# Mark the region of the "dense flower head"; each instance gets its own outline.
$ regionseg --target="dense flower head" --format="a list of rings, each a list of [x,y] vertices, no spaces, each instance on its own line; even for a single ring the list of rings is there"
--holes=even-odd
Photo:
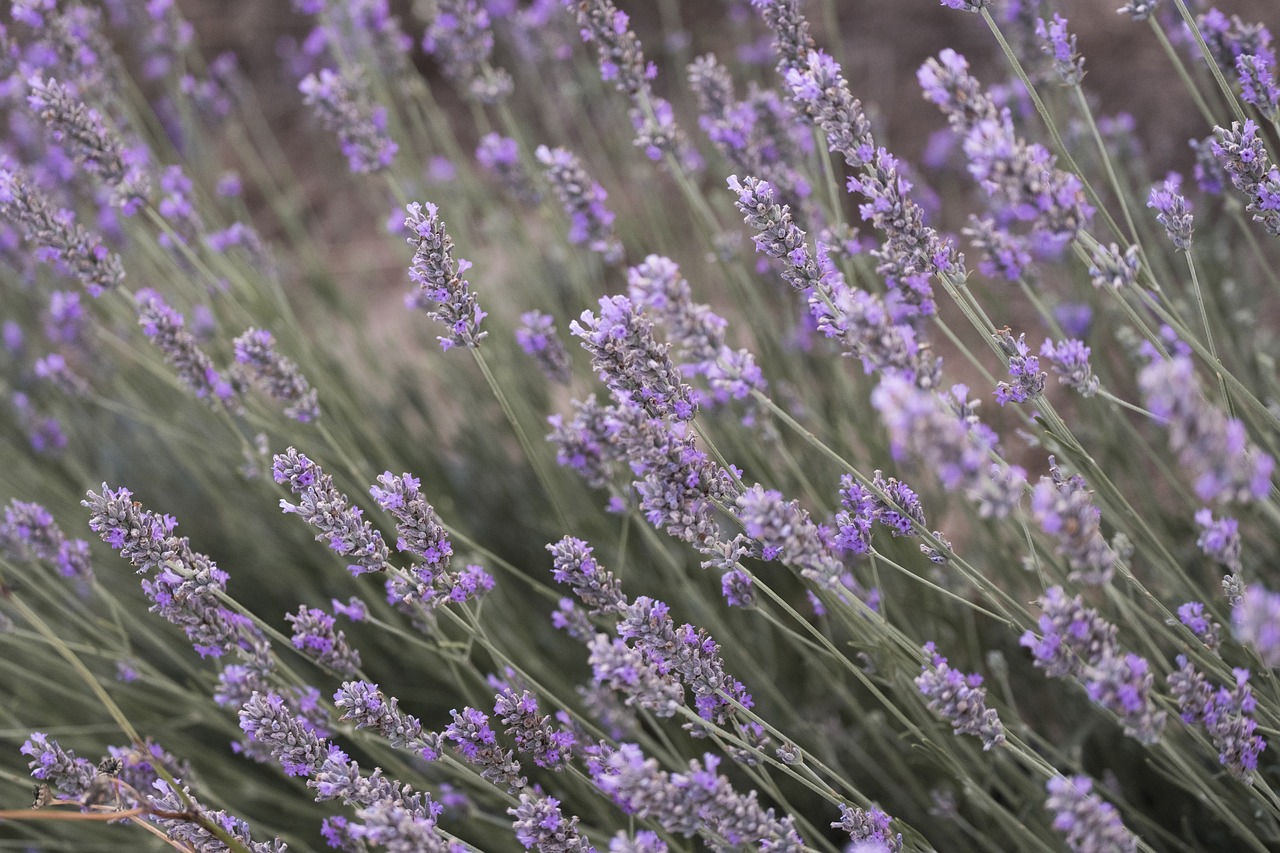
[[[334,705],[341,713],[341,719],[352,723],[358,728],[368,728],[376,731],[394,747],[414,752],[424,760],[434,761],[442,754],[442,736],[424,730],[419,719],[400,710],[397,698],[384,696],[377,684],[363,681],[347,681],[333,696]]]
[[[1280,114],[1280,80],[1277,76],[1277,64],[1274,52],[1269,48],[1264,48],[1253,54],[1242,54],[1236,57],[1234,68],[1239,79],[1242,99],[1247,103],[1257,108],[1264,118],[1274,122]]]
[[[983,275],[990,277],[1001,277],[1010,282],[1017,282],[1033,264],[1029,241],[1024,237],[998,225],[993,219],[971,216],[969,226],[962,231],[976,249],[983,253],[978,268]]]
[[[1245,503],[1264,500],[1271,490],[1270,480],[1274,467],[1274,459],[1249,441],[1244,423],[1229,417],[1205,398],[1195,375],[1194,365],[1189,354],[1177,352],[1166,358],[1152,352],[1148,364],[1138,373],[1138,383],[1147,408],[1168,431],[1169,446],[1177,455],[1182,468],[1191,476],[1197,497],[1206,501],[1235,501]]]
[[[309,74],[298,86],[304,97],[304,103],[314,109],[324,127],[338,136],[342,150],[352,172],[362,173],[378,172],[389,167],[398,149],[397,144],[388,136],[386,107],[372,105],[365,84],[356,75],[324,68],[317,74]]]
[[[503,687],[495,698],[494,712],[506,727],[505,732],[514,739],[518,750],[523,754],[528,755],[536,766],[559,770],[565,767],[575,744],[575,738],[572,732],[552,725],[548,716],[539,714],[537,700],[533,693],[527,690],[517,692],[509,687]]]
[[[835,552],[824,539],[817,526],[796,500],[786,501],[780,492],[755,484],[738,496],[735,513],[762,560],[777,560],[795,569],[804,577],[825,588],[832,589],[840,585],[845,570]]]
[[[1100,853],[1107,850],[1116,853],[1135,853],[1139,840],[1124,825],[1120,815],[1114,806],[1092,793],[1093,781],[1085,776],[1060,777],[1056,776],[1047,781],[1048,796],[1045,806],[1054,816],[1053,827],[1064,835],[1067,846],[1074,853]]]
[[[1164,226],[1166,233],[1175,246],[1185,252],[1190,248],[1194,226],[1191,203],[1181,194],[1182,176],[1175,172],[1171,172],[1163,183],[1152,187],[1150,191],[1147,206],[1157,212],[1157,221]]]
[[[110,250],[99,236],[88,231],[78,224],[72,211],[58,208],[50,197],[25,173],[6,160],[0,160],[0,213],[20,227],[26,240],[34,246],[34,255],[38,260],[52,265],[78,279],[89,294],[95,298],[119,285],[126,275],[119,256]]]
[[[1119,646],[1116,626],[1103,619],[1096,611],[1083,605],[1081,597],[1068,598],[1062,588],[1054,586],[1048,589],[1039,601],[1042,611],[1038,621],[1041,637],[1028,630],[1019,641],[1023,646],[1031,649],[1037,668],[1043,669],[1048,677],[1070,677],[1080,681],[1093,701],[1119,715],[1124,723],[1126,733],[1147,744],[1158,741],[1165,719],[1165,713],[1156,709],[1151,694],[1154,679],[1146,660],[1132,653],[1127,653]]]
[[[773,808],[766,809],[760,806],[758,793],[753,790],[744,795],[735,790],[727,777],[716,772],[720,759],[712,754],[690,761],[686,772],[675,773],[662,770],[656,760],[646,756],[636,744],[624,743],[616,748],[604,748],[589,768],[593,782],[627,813],[641,820],[654,820],[669,833],[690,837],[696,834],[725,840],[734,848],[768,850],[777,853],[799,853],[805,846],[790,816],[779,818]]]
[[[1062,84],[1071,86],[1079,85],[1084,75],[1083,65],[1084,60],[1077,51],[1076,37],[1067,30],[1067,20],[1060,15],[1055,13],[1052,20],[1038,19],[1036,25],[1036,35],[1041,41],[1041,50],[1052,57],[1054,68]]]
[[[304,605],[295,613],[286,614],[285,619],[292,624],[292,642],[295,647],[312,659],[345,677],[353,676],[361,665],[359,653],[349,645],[344,632],[336,629],[334,617],[317,608],[309,608]]]
[[[1242,543],[1240,538],[1238,521],[1231,517],[1215,518],[1210,508],[1204,507],[1197,511],[1194,518],[1201,530],[1196,543],[1206,556],[1223,565],[1233,572],[1238,572],[1242,569],[1241,558]]]
[[[311,387],[294,362],[276,351],[273,335],[269,331],[261,329],[249,329],[233,341],[235,359],[251,381],[258,385],[272,398],[287,404],[285,414],[297,421],[305,423],[318,419],[320,413],[317,391]]]
[[[445,75],[459,87],[467,97],[484,104],[495,104],[509,96],[513,88],[513,82],[508,71],[489,65],[495,41],[488,11],[477,0],[442,0],[433,19],[426,29],[422,42],[423,50],[437,58]]]
[[[481,167],[494,174],[508,191],[521,202],[533,205],[541,201],[541,193],[535,185],[520,159],[518,142],[513,138],[503,136],[495,132],[490,132],[481,137],[475,153],[477,161]]]
[[[276,694],[255,693],[239,712],[240,726],[250,740],[266,745],[281,764],[287,774],[293,776],[312,776],[319,769],[328,751],[324,740],[290,712],[283,698]]]
[[[875,149],[869,121],[863,112],[861,105],[850,93],[838,63],[831,56],[820,50],[808,52],[805,67],[787,69],[785,80],[795,100],[802,105],[813,121],[826,134],[828,147],[841,155],[849,167],[860,168],[872,159]]]
[[[1063,385],[1076,390],[1084,397],[1090,397],[1096,394],[1100,387],[1100,380],[1093,375],[1089,360],[1091,349],[1078,339],[1069,338],[1059,341],[1045,340],[1039,354],[1048,364],[1051,371]]]
[[[405,299],[408,307],[421,309],[431,318],[446,325],[450,331],[449,335],[437,337],[443,350],[447,350],[454,346],[476,347],[488,333],[479,329],[480,322],[488,315],[480,307],[469,284],[463,275],[473,265],[465,259],[455,260],[453,254],[454,243],[438,214],[438,207],[428,201],[425,205],[415,202],[406,206],[407,215],[404,224],[410,235],[406,240],[416,248],[409,272],[410,278],[419,288]]]
[[[587,642],[593,683],[607,688],[623,697],[626,705],[644,709],[659,717],[673,717],[685,703],[685,690],[681,683],[665,666],[650,660],[641,649],[630,646],[623,640],[597,632]]]
[[[1255,220],[1264,224],[1270,234],[1280,235],[1280,170],[1270,162],[1264,142],[1254,121],[1250,119],[1243,123],[1233,122],[1231,129],[1216,128],[1211,151],[1233,183],[1249,200],[1247,209],[1253,212]]]
[[[1215,690],[1184,654],[1177,657],[1179,668],[1168,676],[1170,690],[1178,704],[1182,720],[1188,724],[1203,724],[1215,746],[1219,749],[1219,760],[1235,777],[1247,780],[1257,769],[1259,754],[1268,746],[1265,740],[1257,731],[1257,723],[1254,718],[1257,702],[1249,685],[1250,671],[1239,668],[1233,670],[1235,682],[1232,687],[1221,686]]]
[[[1274,593],[1260,584],[1251,584],[1244,590],[1241,599],[1233,606],[1232,619],[1235,636],[1241,642],[1250,646],[1266,667],[1280,667],[1280,594]]]
[[[929,709],[951,723],[957,735],[966,734],[981,737],[984,751],[1005,743],[1004,728],[995,710],[986,708],[982,676],[975,674],[965,674],[951,668],[946,658],[938,654],[932,641],[924,646],[926,661],[922,667],[922,673],[914,681],[927,701]]]
[[[602,186],[591,178],[576,155],[562,147],[552,148],[542,145],[536,149],[535,156],[545,168],[546,177],[570,221],[568,239],[571,244],[586,244],[588,248],[600,254],[607,263],[616,263],[623,258],[623,246],[612,230],[615,214],[605,204],[608,194]]]
[[[653,332],[653,324],[627,296],[602,296],[599,301],[599,317],[585,310],[578,321],[570,322],[571,333],[582,339],[582,346],[592,355],[592,365],[601,379],[619,399],[634,401],[651,417],[672,417],[681,421],[691,419],[695,412],[691,389],[683,383],[668,355],[670,345],[658,343]]]
[[[386,570],[389,552],[379,532],[367,521],[363,520],[363,510],[350,505],[348,498],[334,487],[333,479],[311,460],[291,447],[284,453],[274,455],[272,471],[275,482],[286,485],[299,499],[298,505],[283,499],[279,502],[283,512],[297,514],[307,523],[316,528],[316,539],[327,541],[330,549],[342,556],[355,559],[347,568],[353,575]]]
[[[545,547],[553,555],[553,576],[556,582],[569,585],[591,615],[620,614],[627,602],[618,579],[595,560],[591,546],[582,540],[567,536],[555,543],[549,544]]]
[[[450,711],[453,721],[443,732],[444,737],[466,761],[481,768],[482,777],[511,791],[522,789],[527,783],[526,778],[520,775],[521,766],[519,761],[514,758],[511,750],[505,750],[498,744],[496,735],[489,725],[488,716],[477,709],[466,707],[461,711]]]
[[[20,749],[21,754],[30,756],[32,760],[28,764],[32,777],[47,783],[68,797],[79,797],[92,785],[97,774],[97,770],[93,763],[77,756],[73,751],[63,749],[57,742],[41,732],[32,732]]]
[[[570,377],[570,362],[568,353],[556,331],[553,317],[540,311],[534,310],[521,314],[521,325],[515,330],[515,337],[520,346],[534,361],[542,372],[550,381],[563,385],[568,385]]]
[[[1118,556],[1101,535],[1101,513],[1095,504],[1083,478],[1078,473],[1066,478],[1050,456],[1050,477],[1042,477],[1032,492],[1031,505],[1032,514],[1043,530],[1057,540],[1056,552],[1066,558],[1072,570],[1070,579],[1099,587],[1110,582]]]
[[[552,797],[533,794],[521,791],[519,805],[506,811],[515,817],[513,824],[517,840],[527,849],[537,848],[540,853],[595,853],[595,848],[577,831],[578,817],[574,816],[565,819],[559,807],[560,801]]]
[[[995,390],[996,401],[1002,406],[1009,402],[1024,402],[1042,392],[1047,374],[1039,370],[1039,359],[1033,355],[1025,341],[1025,334],[1021,334],[1015,341],[1011,333],[1007,328],[996,333],[997,341],[1008,359],[1008,371],[1013,382],[999,382]]]
[[[159,294],[149,289],[144,289],[135,294],[138,311],[138,320],[145,334],[160,351],[166,362],[174,368],[180,381],[198,398],[236,413],[241,407],[240,395],[244,389],[235,374],[225,374],[218,370],[211,358],[199,347],[193,334],[185,327],[186,321],[182,314],[167,304]]]
[[[554,414],[547,418],[553,431],[546,437],[556,448],[557,464],[574,470],[592,488],[603,488],[610,482],[619,461],[611,448],[610,424],[613,407],[602,406],[594,395],[584,400],[573,400],[574,415],[566,422],[564,415]]]
[[[90,584],[94,578],[87,542],[79,539],[68,539],[56,523],[51,513],[40,504],[13,499],[4,508],[3,518],[0,522],[0,549],[13,559],[34,559],[44,561],[56,567],[62,576]]]
[[[840,804],[841,820],[831,823],[832,827],[839,828],[850,836],[853,845],[866,844],[878,845],[880,849],[876,852],[900,853],[903,845],[902,835],[891,833],[892,818],[877,807],[866,809]]]

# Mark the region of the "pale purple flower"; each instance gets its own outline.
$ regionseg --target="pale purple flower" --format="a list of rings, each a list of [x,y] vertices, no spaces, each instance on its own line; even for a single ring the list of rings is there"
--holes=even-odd
[[[1043,530],[1057,540],[1056,553],[1065,556],[1072,570],[1069,579],[1094,586],[1103,586],[1111,580],[1117,556],[1100,533],[1101,513],[1095,504],[1083,478],[1078,474],[1065,478],[1050,455],[1050,477],[1042,477],[1032,492],[1031,505],[1032,514]]]
[[[592,355],[592,367],[620,401],[629,400],[640,406],[650,417],[671,417],[684,422],[691,419],[696,412],[690,387],[684,384],[667,354],[670,347],[657,341],[653,333],[653,324],[627,296],[606,296],[599,299],[600,313],[598,317],[588,310],[570,324],[571,333],[582,339],[582,346]]]
[[[97,769],[93,763],[77,756],[73,751],[65,750],[54,740],[50,740],[47,734],[33,731],[20,748],[21,754],[32,756],[28,766],[31,770],[31,776],[48,784],[69,798],[78,798],[90,788],[97,776]]]
[[[54,566],[63,577],[74,578],[86,584],[92,583],[94,576],[86,540],[68,539],[56,523],[51,513],[39,504],[12,499],[4,508],[3,519],[0,523],[0,548],[16,561],[39,560]]]
[[[404,224],[410,235],[406,240],[416,248],[409,272],[410,278],[419,288],[405,299],[408,307],[421,309],[431,318],[446,325],[450,331],[449,335],[438,337],[442,350],[447,350],[455,346],[476,347],[488,333],[479,329],[480,322],[488,315],[480,307],[469,284],[463,275],[472,265],[470,261],[459,259],[455,262],[453,254],[454,243],[438,214],[437,205],[425,203],[426,215],[422,215],[424,205],[415,202],[407,205]]]
[[[1126,827],[1114,806],[1091,793],[1093,781],[1085,776],[1060,777],[1056,776],[1048,780],[1046,787],[1049,794],[1046,800],[1046,808],[1054,815],[1053,828],[1065,836],[1066,846],[1074,853],[1133,853],[1137,850],[1138,840]]]
[[[852,97],[839,65],[831,56],[820,50],[808,52],[804,66],[790,68],[783,75],[795,101],[802,105],[812,122],[824,132],[829,149],[843,157],[847,165],[856,169],[865,166],[874,156],[875,148],[869,121],[863,112],[860,102]]]
[[[1030,349],[1025,341],[1025,334],[1020,334],[1016,341],[1007,327],[995,334],[998,343],[1008,359],[1008,371],[1013,383],[1003,382],[997,384],[995,391],[996,400],[1002,406],[1009,402],[1022,403],[1042,393],[1047,374],[1039,370],[1039,359],[1030,353]]]
[[[1160,0],[1126,0],[1125,4],[1117,11],[1121,14],[1126,14],[1136,21],[1147,20],[1158,5]]]
[[[306,105],[313,108],[325,129],[337,135],[351,172],[362,173],[378,172],[389,167],[398,149],[397,144],[388,136],[386,107],[372,104],[365,84],[357,77],[346,72],[337,72],[325,67],[316,74],[309,74],[299,85]]]
[[[1196,379],[1194,365],[1189,355],[1177,352],[1166,359],[1152,351],[1149,363],[1138,373],[1138,383],[1147,408],[1167,429],[1170,448],[1177,454],[1180,465],[1191,476],[1197,496],[1204,500],[1248,502],[1265,499],[1271,488],[1270,480],[1274,467],[1274,459],[1249,442],[1244,423],[1227,416],[1205,398]]]
[[[1235,684],[1231,689],[1221,685],[1216,690],[1183,654],[1177,658],[1180,669],[1170,673],[1168,678],[1170,690],[1178,704],[1182,720],[1188,724],[1203,724],[1212,741],[1219,751],[1219,760],[1233,776],[1247,781],[1256,772],[1259,754],[1268,746],[1265,740],[1257,731],[1257,723],[1253,716],[1257,705],[1249,684],[1250,673],[1247,669],[1234,668]]]
[[[576,413],[568,423],[561,414],[548,416],[548,422],[553,431],[546,438],[556,446],[557,464],[574,470],[591,488],[604,488],[610,481],[620,461],[612,447],[609,423],[613,411],[612,407],[602,407],[594,395],[588,399],[571,401]]]
[[[426,29],[422,42],[423,50],[437,59],[444,74],[469,98],[483,104],[496,104],[508,97],[514,88],[510,73],[491,65],[494,37],[488,11],[475,0],[442,0],[438,4],[436,14]]]
[[[346,496],[337,490],[330,475],[291,446],[284,453],[273,456],[273,477],[277,483],[285,484],[300,499],[297,505],[283,499],[279,503],[283,512],[296,514],[317,530],[316,541],[324,540],[336,554],[355,559],[347,568],[354,575],[388,570],[389,551],[380,534],[363,516],[361,508],[351,506]]]
[[[75,161],[87,171],[99,176],[110,189],[113,203],[126,215],[135,214],[145,202],[150,189],[145,160],[126,150],[114,129],[109,127],[101,113],[78,100],[71,90],[53,77],[42,79],[39,75],[28,78],[29,94],[27,100],[29,107],[45,124],[54,140],[66,147]]]
[[[341,713],[340,719],[350,722],[357,728],[366,728],[374,730],[394,747],[412,752],[427,761],[436,761],[442,753],[443,737],[424,730],[419,719],[400,710],[397,698],[384,696],[377,684],[361,681],[344,682],[333,698],[335,706]]]
[[[1041,50],[1052,57],[1054,68],[1062,84],[1069,86],[1079,85],[1084,75],[1084,60],[1077,51],[1076,37],[1067,30],[1067,20],[1055,12],[1052,21],[1046,22],[1043,18],[1036,21],[1036,34],[1040,41]]]
[[[1029,241],[1025,237],[1012,233],[1006,228],[997,225],[993,218],[981,219],[975,216],[970,216],[970,226],[962,231],[976,249],[982,252],[982,259],[979,264],[979,272],[989,277],[1001,277],[1012,282],[1018,281],[1033,263]]]
[[[863,809],[840,804],[841,820],[831,823],[832,827],[840,829],[848,834],[853,845],[866,844],[880,845],[878,852],[900,853],[903,845],[902,835],[891,833],[891,817],[878,808]]]
[[[524,351],[531,357],[549,381],[566,386],[570,378],[570,367],[569,356],[562,341],[556,333],[553,317],[536,310],[523,313],[521,317],[521,324],[515,331],[516,340]]]
[[[1094,288],[1110,287],[1114,290],[1120,290],[1133,286],[1137,279],[1140,267],[1137,246],[1130,246],[1122,252],[1117,244],[1113,243],[1109,245],[1097,244],[1092,253],[1092,263],[1088,272]]]
[[[1178,606],[1177,613],[1179,621],[1189,629],[1211,650],[1217,650],[1220,644],[1221,625],[1215,622],[1206,613],[1204,603],[1197,601],[1191,601]]]
[[[317,608],[309,608],[304,605],[295,613],[286,614],[285,618],[292,626],[292,644],[308,657],[320,664],[333,670],[342,677],[353,677],[361,665],[359,653],[349,645],[344,632],[336,629],[334,617]]]
[[[1080,340],[1069,338],[1057,342],[1047,339],[1043,343],[1040,352],[1041,357],[1047,361],[1050,369],[1062,384],[1079,392],[1082,396],[1087,398],[1096,394],[1100,386],[1100,380],[1093,375],[1089,361],[1091,349]]]
[[[761,559],[768,561],[777,560],[798,571],[801,576],[827,589],[840,587],[844,568],[834,549],[824,540],[817,526],[796,500],[785,501],[780,492],[756,484],[743,492],[737,499],[735,513]]]
[[[1187,252],[1191,244],[1194,222],[1191,203],[1181,194],[1182,176],[1175,172],[1171,172],[1162,184],[1151,187],[1147,206],[1157,211],[1157,221],[1165,227],[1166,234],[1176,247]]]
[[[923,647],[926,661],[922,666],[922,673],[914,681],[927,701],[928,708],[951,724],[957,735],[968,734],[982,738],[984,751],[1006,743],[1004,729],[996,711],[985,707],[985,689],[981,687],[983,678],[977,674],[965,674],[951,668],[946,658],[937,653],[934,645],[931,641]]]
[[[276,351],[273,337],[269,331],[258,329],[249,329],[233,341],[236,362],[242,367],[249,380],[260,386],[271,398],[288,404],[284,413],[298,422],[306,423],[317,419],[320,414],[317,391],[311,387],[294,362]]]
[[[495,734],[489,725],[487,715],[471,707],[465,707],[462,712],[450,711],[453,721],[443,732],[445,738],[453,744],[455,749],[466,761],[479,767],[483,778],[512,792],[524,788],[527,783],[526,778],[520,775],[521,765],[514,757],[511,750],[503,750],[498,744]]]
[[[512,195],[522,202],[530,205],[537,204],[541,199],[541,194],[520,160],[518,144],[515,139],[502,136],[495,132],[489,132],[482,137],[476,150],[476,158],[481,167],[494,174]]]
[[[942,5],[952,9],[962,10],[976,13],[987,7],[991,4],[992,0],[941,0]]]
[[[1230,517],[1214,518],[1211,508],[1205,507],[1197,510],[1194,518],[1201,531],[1197,539],[1197,545],[1207,557],[1237,573],[1242,570],[1241,557],[1242,548],[1237,519]]]
[[[1241,86],[1242,100],[1255,107],[1268,120],[1274,122],[1280,115],[1280,82],[1277,78],[1277,66],[1275,54],[1270,48],[1260,49],[1256,54],[1242,54],[1236,58],[1235,67]]]
[[[109,250],[101,238],[77,225],[73,211],[57,208],[51,198],[33,182],[30,176],[16,169],[8,161],[0,160],[0,212],[20,227],[27,242],[34,244],[34,256],[40,261],[53,265],[77,278],[94,298],[119,285],[125,275],[119,256]]]
[[[1263,223],[1269,233],[1280,236],[1280,170],[1270,162],[1256,123],[1250,119],[1242,125],[1234,121],[1229,131],[1217,126],[1211,150],[1236,187],[1250,200],[1246,208],[1254,213],[1254,220]]]
[[[575,741],[574,735],[566,729],[552,726],[549,716],[538,713],[538,703],[533,693],[527,690],[516,692],[509,687],[503,687],[495,697],[494,714],[500,718],[508,735],[513,738],[519,751],[530,756],[536,766],[557,770],[563,769],[571,756]]]
[[[564,148],[551,149],[541,144],[535,151],[536,158],[544,165],[546,176],[570,221],[568,240],[575,245],[585,243],[589,249],[601,254],[606,263],[616,263],[623,258],[623,246],[613,232],[614,213],[604,205],[608,195],[604,188],[590,177],[576,155]]]
[[[234,413],[240,411],[242,387],[235,374],[225,375],[216,368],[212,360],[197,344],[193,335],[186,329],[183,315],[168,305],[158,293],[149,289],[144,289],[135,294],[140,324],[145,334],[159,350],[168,364],[175,369],[179,381],[198,398]]]
[[[518,806],[508,809],[507,813],[514,816],[513,827],[518,841],[527,849],[537,848],[540,853],[596,853],[595,848],[577,831],[578,817],[565,818],[559,809],[560,801],[553,797],[521,792]]]
[[[595,560],[591,546],[582,540],[567,536],[545,548],[553,555],[553,577],[557,583],[568,584],[578,598],[588,609],[588,613],[594,616],[610,614],[620,615],[627,604],[627,600],[616,577]]]
[[[1235,636],[1240,642],[1252,647],[1265,666],[1274,668],[1280,666],[1280,594],[1272,593],[1262,585],[1251,584],[1244,591],[1239,601],[1233,605],[1232,618]]]
[[[658,717],[670,718],[685,704],[685,690],[680,681],[664,667],[652,663],[640,649],[629,646],[625,641],[595,632],[586,642],[593,683],[619,694],[627,706],[646,710]]]

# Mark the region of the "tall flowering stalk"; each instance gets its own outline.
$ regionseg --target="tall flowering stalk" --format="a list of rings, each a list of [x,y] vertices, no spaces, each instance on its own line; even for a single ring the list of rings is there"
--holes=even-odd
[[[447,350],[455,346],[476,347],[488,333],[479,329],[481,321],[486,317],[463,274],[473,265],[465,259],[455,260],[453,254],[454,243],[438,214],[437,206],[429,202],[424,205],[415,202],[406,206],[407,216],[403,223],[411,235],[407,241],[416,248],[409,272],[410,278],[419,288],[405,299],[407,306],[425,311],[429,317],[446,325],[450,334],[438,337],[442,349]]]

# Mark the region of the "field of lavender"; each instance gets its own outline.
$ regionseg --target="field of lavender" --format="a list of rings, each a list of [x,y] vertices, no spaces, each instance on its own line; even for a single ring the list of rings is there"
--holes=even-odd
[[[175,0],[13,0],[0,30],[0,322],[0,849],[54,851],[815,851],[1264,851],[1280,846],[1280,604],[1280,87],[1272,5],[1173,0],[1070,4],[1047,0],[896,0],[894,14],[957,38],[912,68],[911,100],[867,101],[870,60],[841,35],[867,23],[837,0],[428,0],[292,0],[270,54],[212,50]],[[1077,33],[1119,33],[1098,90]],[[1111,108],[1116,92],[1157,118],[1155,125]]]

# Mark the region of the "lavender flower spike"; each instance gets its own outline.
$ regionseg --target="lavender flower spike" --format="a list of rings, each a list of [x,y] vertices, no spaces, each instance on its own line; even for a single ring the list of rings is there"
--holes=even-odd
[[[37,186],[29,175],[17,169],[7,160],[0,160],[0,213],[20,227],[26,240],[36,246],[34,254],[38,259],[67,270],[81,282],[89,294],[95,298],[116,287],[124,279],[125,273],[118,255],[108,249],[101,238],[78,225],[72,211],[58,209],[50,198]]]
[[[134,296],[138,306],[139,322],[145,334],[161,352],[166,362],[176,370],[178,378],[197,398],[205,400],[212,405],[220,405],[233,413],[241,411],[240,400],[241,386],[235,375],[228,377],[216,369],[211,358],[199,348],[193,335],[186,329],[183,315],[168,305],[154,290],[142,289]]]
[[[5,506],[3,518],[0,522],[0,550],[15,558],[29,557],[55,565],[62,576],[89,583],[93,582],[93,569],[89,558],[88,543],[79,539],[68,539],[56,523],[51,513],[41,505],[14,499]]]
[[[273,456],[273,477],[277,483],[286,484],[299,499],[297,506],[282,498],[280,505],[284,513],[298,513],[304,521],[317,529],[316,540],[327,539],[330,548],[338,554],[356,560],[347,569],[354,575],[387,570],[389,551],[380,534],[368,521],[362,520],[362,510],[350,505],[347,497],[336,489],[331,476],[325,473],[313,462],[290,446],[283,454]]]
[[[371,173],[380,171],[390,166],[398,147],[387,133],[387,112],[385,107],[373,105],[362,82],[353,75],[341,74],[326,68],[303,79],[298,88],[304,94],[304,103],[315,109],[322,125],[338,136],[343,153],[347,156],[349,168],[356,173]]]
[[[489,64],[495,42],[488,11],[474,0],[441,0],[435,17],[427,28],[422,41],[424,51],[437,57],[445,76],[462,89],[465,96],[483,104],[495,104],[505,99],[513,89],[512,77],[503,69],[494,68]]]
[[[977,13],[991,4],[992,0],[941,0],[942,5],[952,9],[962,10]]]
[[[1237,604],[1233,607],[1232,618],[1235,636],[1239,641],[1252,647],[1266,667],[1280,667],[1280,595],[1272,592],[1260,585],[1255,584],[1247,587]]]
[[[950,722],[957,735],[964,733],[982,738],[984,751],[1005,743],[1004,729],[996,711],[985,707],[985,691],[981,686],[983,678],[976,674],[966,675],[950,668],[946,658],[938,654],[932,641],[923,648],[928,661],[922,667],[922,673],[914,680],[927,701],[929,709]]]
[[[650,417],[671,417],[683,421],[691,419],[696,412],[690,387],[684,384],[668,355],[669,345],[659,343],[653,335],[653,325],[626,296],[606,296],[599,299],[600,313],[599,318],[585,310],[578,321],[570,322],[571,333],[582,339],[582,345],[592,356],[592,363],[599,376],[616,395],[640,405]]]
[[[311,388],[295,363],[275,350],[273,337],[269,331],[258,329],[249,329],[233,341],[235,359],[250,379],[258,383],[270,397],[288,404],[285,415],[304,424],[317,419],[320,414],[317,391]]]
[[[546,176],[570,220],[568,239],[573,245],[585,243],[591,250],[601,254],[606,263],[616,263],[623,258],[623,246],[613,232],[614,213],[604,205],[608,195],[602,186],[593,180],[573,153],[563,148],[550,149],[542,144],[535,150],[535,156],[545,167]]]
[[[428,316],[448,326],[451,334],[438,337],[442,349],[447,350],[455,346],[476,347],[487,334],[479,329],[480,322],[488,315],[481,309],[469,284],[462,276],[473,265],[465,259],[454,260],[452,239],[438,215],[438,208],[428,201],[425,205],[427,215],[423,216],[423,205],[415,202],[408,205],[405,226],[411,233],[408,242],[416,247],[409,274],[418,286],[418,290],[406,298],[407,307],[424,309]]]
[[[1137,839],[1124,825],[1115,807],[1091,793],[1093,781],[1085,776],[1053,777],[1047,784],[1048,796],[1045,807],[1054,814],[1053,827],[1065,836],[1068,848],[1074,853],[1134,853],[1137,849]]]
[[[516,329],[515,337],[520,346],[534,361],[542,372],[550,381],[567,386],[571,380],[569,355],[555,329],[554,318],[539,311],[535,310],[521,314],[521,326]]]
[[[45,80],[33,75],[28,81],[29,88],[28,103],[49,129],[54,140],[66,146],[75,160],[87,170],[96,174],[111,188],[114,204],[127,215],[133,215],[145,201],[150,189],[144,165],[130,162],[123,145],[113,130],[107,127],[100,113],[76,99],[68,88],[52,77]]]
[[[1242,125],[1233,122],[1231,129],[1215,128],[1215,137],[1212,143],[1212,152],[1230,177],[1234,186],[1249,198],[1247,209],[1254,213],[1254,220],[1263,223],[1269,233],[1280,236],[1280,169],[1271,164],[1256,124],[1253,120],[1248,120]]]

